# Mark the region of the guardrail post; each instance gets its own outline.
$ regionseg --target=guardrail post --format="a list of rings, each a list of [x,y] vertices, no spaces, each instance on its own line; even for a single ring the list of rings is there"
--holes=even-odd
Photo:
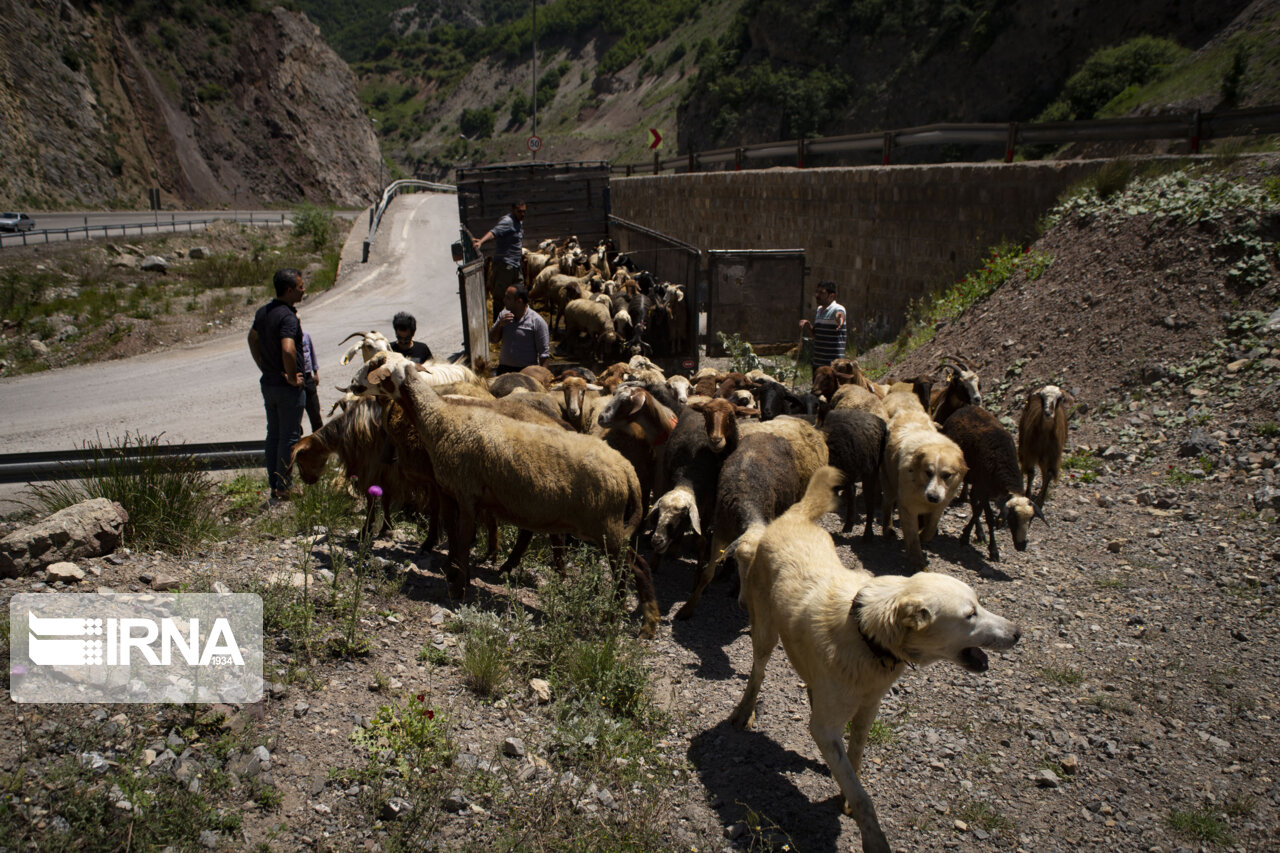
[[[661,166],[660,157],[658,152],[655,148],[654,155],[654,166],[653,171],[655,175],[659,174],[661,170]]]
[[[1010,163],[1013,161],[1017,139],[1018,125],[1015,121],[1009,124],[1004,163]]]
[[[625,168],[625,177],[631,177],[633,172],[633,168],[632,164],[627,164]]]
[[[893,146],[893,140],[894,136],[893,132],[886,132],[883,139],[882,158],[882,165],[889,165],[891,160],[891,153]]]
[[[363,241],[362,256],[362,263],[367,263],[370,250],[370,241],[368,240]]]
[[[742,166],[743,149],[739,146],[735,151],[735,162],[734,171],[740,171]]]
[[[694,153],[691,149],[688,153],[688,164],[687,171],[691,173],[696,171],[696,158]]]
[[[1196,154],[1200,153],[1201,127],[1201,112],[1197,109],[1193,114],[1191,125],[1191,130],[1190,143],[1191,153]]]
[[[797,168],[801,169],[805,169],[805,159],[807,140],[803,138],[797,139]]]

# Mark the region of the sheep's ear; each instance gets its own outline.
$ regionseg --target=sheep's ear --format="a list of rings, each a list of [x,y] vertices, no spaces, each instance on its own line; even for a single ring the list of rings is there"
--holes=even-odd
[[[754,416],[759,415],[759,410],[755,408],[744,407],[735,405],[734,409],[737,416],[742,417]]]
[[[391,376],[392,368],[388,365],[384,363],[369,371],[366,377],[366,381],[372,386],[380,385]]]
[[[703,536],[702,532],[699,513],[696,501],[692,501],[688,507],[690,523],[693,530],[698,536]]]
[[[597,384],[592,383],[588,383],[585,387],[589,390],[599,392],[605,390],[604,386]]]
[[[895,620],[899,626],[909,630],[919,631],[924,629],[933,622],[934,616],[928,606],[919,597],[911,596],[903,599],[896,605]]]

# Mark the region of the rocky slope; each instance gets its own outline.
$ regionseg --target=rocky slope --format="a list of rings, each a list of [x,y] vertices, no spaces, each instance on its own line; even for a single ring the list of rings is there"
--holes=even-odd
[[[247,11],[190,3],[172,17],[148,15],[143,4],[122,3],[104,6],[47,1],[12,5],[0,20],[0,123],[4,129],[5,169],[0,178],[0,207],[145,206],[148,187],[159,186],[165,206],[205,206],[291,203],[306,200],[350,206],[366,204],[376,187],[379,156],[370,123],[361,110],[350,70],[325,43],[303,15],[277,7],[268,11]]]

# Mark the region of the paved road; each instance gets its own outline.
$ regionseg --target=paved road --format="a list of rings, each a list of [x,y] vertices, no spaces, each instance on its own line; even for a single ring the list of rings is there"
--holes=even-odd
[[[105,237],[125,238],[131,235],[195,231],[204,230],[203,220],[216,219],[231,220],[248,223],[281,225],[291,221],[291,211],[236,210],[208,210],[204,211],[143,212],[137,211],[44,213],[33,214],[37,228],[31,232],[19,233],[0,232],[0,248],[25,245]],[[335,216],[347,219],[357,217],[357,213],[349,211],[338,211]]]
[[[100,434],[120,435],[128,429],[178,442],[255,440],[264,436],[265,420],[257,382],[258,373],[245,344],[247,329],[130,359],[73,367],[0,381],[0,446],[7,452],[71,449]],[[298,311],[304,327],[312,336],[320,359],[321,399],[325,411],[338,395],[333,386],[348,383],[355,370],[341,364],[340,340],[351,332],[376,328],[391,337],[391,315],[407,309],[419,318],[418,338],[427,342],[438,358],[461,350],[462,326],[455,267],[448,248],[458,237],[457,201],[454,195],[430,193],[398,196],[385,215],[367,264],[359,264],[361,242],[367,232],[367,216],[358,217],[347,243],[337,285],[326,293],[304,300]],[[4,511],[5,487],[0,487],[0,511]]]

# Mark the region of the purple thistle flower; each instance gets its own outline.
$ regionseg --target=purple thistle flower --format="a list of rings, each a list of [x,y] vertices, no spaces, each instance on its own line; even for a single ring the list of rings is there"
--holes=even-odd
[[[368,489],[368,494],[373,497],[377,498],[383,496],[383,491],[381,487],[377,485],[371,485]]]

